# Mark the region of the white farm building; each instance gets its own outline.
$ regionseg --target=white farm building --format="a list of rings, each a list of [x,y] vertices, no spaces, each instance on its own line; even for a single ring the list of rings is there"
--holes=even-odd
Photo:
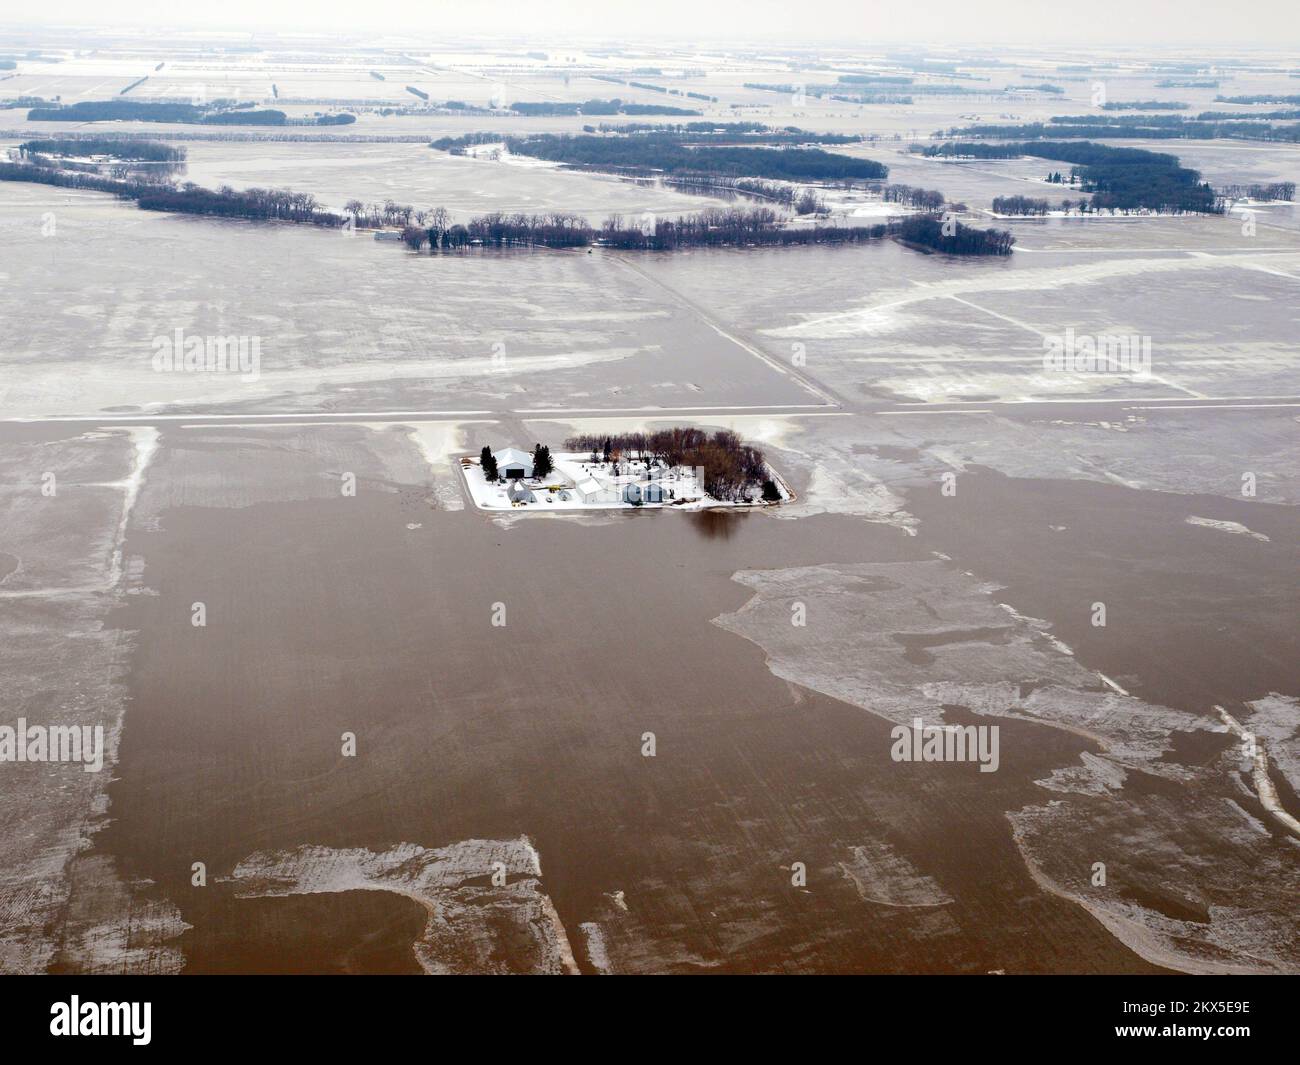
[[[493,457],[497,464],[499,476],[506,480],[515,480],[532,478],[534,469],[532,455],[528,452],[512,447],[506,447],[494,453]]]

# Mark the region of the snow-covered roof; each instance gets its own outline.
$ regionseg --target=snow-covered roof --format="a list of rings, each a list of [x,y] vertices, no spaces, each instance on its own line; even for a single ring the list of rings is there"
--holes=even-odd
[[[493,453],[493,457],[499,465],[511,463],[532,462],[532,454],[514,447],[505,447]]]

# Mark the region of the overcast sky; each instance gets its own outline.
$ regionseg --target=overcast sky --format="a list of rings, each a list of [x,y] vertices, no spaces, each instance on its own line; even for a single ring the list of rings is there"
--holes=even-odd
[[[337,30],[472,34],[536,34],[552,41],[565,36],[614,39],[648,36],[817,40],[860,46],[876,41],[951,44],[1018,43],[1149,45],[1252,45],[1281,50],[1300,43],[1300,2],[1296,0],[1254,0],[1236,9],[1213,0],[1090,0],[1074,5],[1033,0],[689,0],[294,0],[223,0],[216,4],[179,0],[4,0],[0,23],[194,26]]]

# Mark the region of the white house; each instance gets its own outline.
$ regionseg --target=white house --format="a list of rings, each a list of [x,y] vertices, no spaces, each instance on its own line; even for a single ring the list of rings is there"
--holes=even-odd
[[[532,477],[534,468],[532,454],[513,447],[506,447],[494,453],[493,457],[497,464],[499,476],[507,480],[515,480]]]

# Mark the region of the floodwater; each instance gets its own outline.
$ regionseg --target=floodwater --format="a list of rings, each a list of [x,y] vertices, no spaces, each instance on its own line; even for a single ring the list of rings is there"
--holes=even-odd
[[[133,534],[127,546],[159,595],[135,598],[110,623],[142,633],[128,681],[131,726],[111,794],[114,820],[99,839],[128,877],[152,880],[194,929],[181,940],[190,971],[412,967],[410,901],[358,899],[361,911],[327,894],[251,904],[220,879],[250,854],[313,845],[383,851],[403,841],[439,847],[461,840],[529,837],[540,856],[543,880],[586,972],[595,966],[578,928],[598,924],[608,963],[620,971],[959,971],[1145,968],[1082,914],[1050,896],[1025,904],[1032,889],[1001,816],[1032,799],[1032,780],[1086,746],[1075,736],[1010,725],[995,785],[970,766],[949,766],[940,786],[927,768],[891,763],[887,726],[881,719],[772,677],[759,649],[709,623],[747,600],[732,572],[837,562],[904,562],[929,556],[898,530],[827,517],[792,524],[760,516],[633,514],[598,528],[528,519],[503,530],[478,511],[443,512],[363,479],[358,497],[163,511],[160,531]],[[839,866],[860,846],[888,846],[914,877],[933,877],[957,902],[920,913],[865,904]],[[182,487],[222,434],[172,434],[159,473]],[[257,467],[262,482],[289,475],[270,432],[219,471],[233,480]],[[215,884],[191,888],[191,861],[204,861]],[[789,865],[806,863],[808,890],[791,887]],[[207,628],[189,625],[192,601],[206,602]],[[340,737],[356,732],[357,757],[340,757]],[[655,757],[641,755],[645,732],[656,736]],[[506,625],[492,627],[493,604],[504,603]]]
[[[1294,598],[1278,578],[1295,567],[1291,509],[966,471],[953,498],[931,485],[900,489],[920,531],[849,515],[631,513],[603,521],[491,516],[436,492],[413,438],[398,426],[174,426],[161,429],[125,544],[124,597],[91,601],[110,639],[128,641],[118,665],[124,728],[92,853],[77,860],[50,967],[208,971],[564,971],[529,935],[537,923],[518,898],[484,916],[462,897],[352,870],[404,846],[448,851],[463,891],[485,891],[491,866],[472,864],[480,841],[526,840],[539,875],[517,882],[544,894],[573,969],[591,971],[1099,971],[1291,965],[1286,917],[1296,870],[1291,848],[1254,797],[1234,786],[1232,742],[1214,730],[1212,703],[1238,708],[1292,686]],[[892,761],[890,723],[935,716],[1001,726],[1000,768]],[[1080,894],[1078,871],[1105,860],[1124,904],[1172,926],[1135,939],[1123,923],[1134,915]],[[430,903],[459,913],[457,938],[473,965],[422,928]],[[1187,515],[1246,525],[1265,540],[1187,524]],[[1108,603],[1110,624],[1098,633],[1086,622],[1095,597]],[[464,425],[461,447],[472,451],[496,429]],[[1112,792],[1092,778],[1104,763],[1128,780]],[[68,446],[67,432],[44,431],[24,447]],[[67,662],[46,685],[74,684],[81,663]],[[1173,820],[1181,809],[1198,827],[1189,839]],[[356,495],[339,491],[347,471],[357,475]]]

